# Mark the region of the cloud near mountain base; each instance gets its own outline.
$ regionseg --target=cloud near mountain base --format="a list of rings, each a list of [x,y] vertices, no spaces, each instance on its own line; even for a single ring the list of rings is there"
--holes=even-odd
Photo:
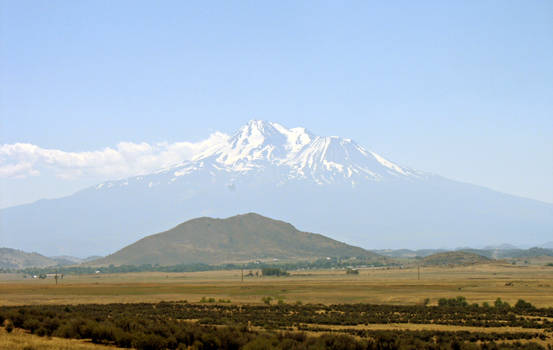
[[[39,176],[41,169],[47,168],[53,170],[57,177],[64,179],[78,178],[84,176],[103,176],[111,178],[124,177],[148,173],[191,159],[195,155],[227,140],[229,136],[220,132],[215,132],[206,139],[198,142],[177,142],[173,143],[163,142],[152,144],[145,143],[121,142],[114,147],[107,147],[101,150],[81,152],[71,152],[55,149],[46,149],[30,143],[23,143],[5,144],[0,146],[0,178],[23,178],[31,176]]]

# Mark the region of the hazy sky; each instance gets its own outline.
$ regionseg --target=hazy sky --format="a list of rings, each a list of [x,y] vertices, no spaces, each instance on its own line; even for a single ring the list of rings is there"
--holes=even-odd
[[[113,163],[101,173],[83,159],[92,157],[96,167],[102,166],[106,147],[125,154],[123,162],[131,162],[139,147],[201,141],[216,131],[232,133],[251,118],[275,121],[289,127],[304,126],[316,134],[346,136],[400,164],[509,193],[553,203],[553,1],[315,1],[161,1],[1,1],[0,36],[0,99],[1,127],[0,170],[1,207],[68,194],[88,185],[120,175]],[[50,159],[68,154],[56,151],[72,152],[67,165]]]

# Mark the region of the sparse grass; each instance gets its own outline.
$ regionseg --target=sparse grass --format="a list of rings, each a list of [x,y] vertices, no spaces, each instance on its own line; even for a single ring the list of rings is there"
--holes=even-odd
[[[116,347],[92,344],[82,340],[67,339],[54,337],[48,338],[30,334],[20,329],[14,329],[11,333],[7,333],[3,327],[0,327],[0,349],[19,350],[99,350],[120,349]]]
[[[214,271],[190,273],[163,273],[153,272],[105,275],[67,275],[57,287],[53,280],[25,280],[19,275],[0,275],[0,305],[53,304],[156,302],[163,300],[186,300],[198,301],[205,296],[241,304],[263,304],[262,298],[268,296],[274,299],[300,300],[304,303],[351,303],[398,304],[419,304],[428,297],[430,305],[435,305],[440,298],[448,298],[464,295],[469,303],[492,303],[499,297],[513,305],[521,298],[539,307],[553,307],[553,268],[542,266],[518,266],[493,264],[451,268],[443,267],[421,268],[421,280],[417,280],[417,269],[359,269],[360,275],[345,275],[343,270],[291,271],[288,277],[249,278],[241,282],[241,271]]]

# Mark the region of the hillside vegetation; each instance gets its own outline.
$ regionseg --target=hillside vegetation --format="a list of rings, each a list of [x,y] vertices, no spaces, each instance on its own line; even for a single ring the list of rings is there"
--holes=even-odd
[[[299,231],[289,223],[272,219],[253,213],[223,219],[217,219],[205,217],[194,219],[181,224],[170,230],[146,237],[104,258],[90,263],[95,266],[106,265],[131,265],[150,264],[168,265],[198,263],[213,264],[260,261],[284,261],[303,260],[330,257],[358,257],[383,262],[386,258],[358,247],[352,246],[321,235]]]
[[[446,252],[434,254],[428,256],[422,259],[423,265],[428,266],[458,265],[471,265],[475,264],[488,263],[493,261],[493,260],[484,256],[469,252],[459,251],[453,251],[449,252]]]

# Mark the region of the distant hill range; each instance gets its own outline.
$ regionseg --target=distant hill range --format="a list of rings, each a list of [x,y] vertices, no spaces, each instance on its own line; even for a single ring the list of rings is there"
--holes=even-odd
[[[202,263],[208,264],[241,263],[260,261],[270,262],[279,261],[295,261],[329,257],[354,257],[383,262],[386,258],[366,250],[334,240],[319,234],[303,232],[286,222],[275,220],[253,213],[221,219],[203,217],[187,221],[167,231],[146,237],[104,258],[89,263],[94,266],[107,265],[133,265],[150,264],[168,265]]]
[[[417,250],[403,249],[384,249],[382,250],[373,250],[374,253],[388,257],[393,258],[408,258],[425,257],[433,254],[445,252],[449,250],[443,249],[421,249]]]
[[[468,247],[460,248],[452,251],[443,249],[423,249],[417,250],[403,249],[391,250],[393,249],[383,250],[373,250],[374,253],[395,259],[416,258],[423,258],[435,254],[449,252],[467,252],[483,256],[492,259],[523,258],[529,258],[541,256],[553,256],[553,249],[537,247],[526,249],[522,249],[506,244],[496,247],[487,247],[483,249],[477,249]],[[541,246],[545,247],[546,245]]]
[[[549,256],[553,257],[553,249],[549,249],[543,248],[536,247],[528,249],[471,249],[467,248],[462,250],[465,251],[470,252],[488,257],[494,259],[519,258],[530,258],[542,256]]]
[[[8,248],[0,248],[0,268],[7,269],[19,269],[29,267],[46,267],[58,265],[57,261],[51,258],[46,257],[37,253],[32,253],[24,252],[19,250]]]
[[[505,250],[520,249],[520,248],[511,244],[505,243],[497,245],[489,245],[481,249],[486,250]]]
[[[422,259],[422,265],[427,266],[439,266],[462,265],[472,265],[476,264],[489,263],[493,261],[493,260],[487,257],[473,253],[464,251],[452,251],[446,252],[433,254],[426,257]]]
[[[84,259],[69,256],[47,257],[35,252],[25,252],[20,250],[8,248],[0,248],[0,269],[14,269],[37,268],[60,266],[76,265],[91,260],[95,260],[101,258],[100,256],[94,256]]]

